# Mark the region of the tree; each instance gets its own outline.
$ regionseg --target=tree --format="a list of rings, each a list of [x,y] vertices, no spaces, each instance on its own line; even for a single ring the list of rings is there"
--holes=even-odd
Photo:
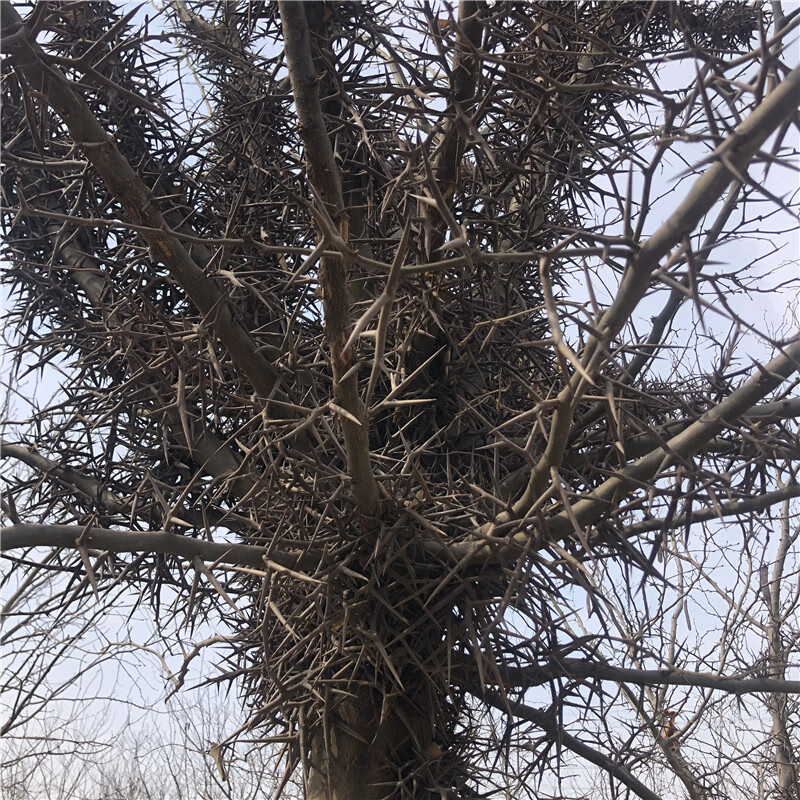
[[[796,156],[800,70],[784,63],[800,14],[761,4],[460,2],[459,7],[351,2],[197,3],[176,1],[154,17],[99,1],[2,5],[5,247],[17,381],[29,370],[64,375],[56,397],[13,427],[1,455],[20,466],[4,497],[11,607],[47,579],[53,596],[23,616],[50,631],[87,599],[126,591],[154,609],[161,630],[214,628],[186,652],[179,685],[206,647],[222,648],[216,682],[235,685],[250,710],[248,724],[210,749],[220,769],[241,735],[277,745],[287,777],[299,775],[307,799],[532,796],[560,790],[575,759],[598,770],[612,795],[797,798],[797,691],[790,655],[798,639],[796,520],[800,345],[796,329],[761,331],[745,304],[783,279],[757,256],[721,245],[794,225],[797,195],[776,189],[775,175]],[[12,731],[43,699],[13,683],[18,691],[4,728]],[[669,189],[660,175],[682,161],[686,169]]]

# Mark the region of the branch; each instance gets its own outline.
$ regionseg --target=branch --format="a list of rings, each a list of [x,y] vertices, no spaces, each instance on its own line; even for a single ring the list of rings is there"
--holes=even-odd
[[[285,569],[311,571],[318,567],[322,554],[316,551],[295,552],[272,551],[268,548],[248,545],[211,542],[162,531],[127,531],[69,525],[21,524],[0,528],[0,551],[43,546],[77,550],[80,539],[80,547],[120,553],[138,552],[177,555],[192,561],[196,555],[204,561],[247,566],[263,570],[271,562]]]
[[[791,627],[784,627],[792,612],[788,609],[795,607],[794,601],[788,608],[781,603],[781,588],[789,582],[785,580],[794,571],[786,561],[800,533],[800,526],[790,526],[789,505],[787,501],[781,516],[781,536],[771,576],[762,574],[762,591],[768,608],[769,620],[767,636],[769,646],[768,665],[768,674],[784,677],[788,659],[793,649],[790,637]],[[800,771],[798,767],[796,747],[792,744],[790,720],[790,708],[785,697],[771,694],[766,700],[772,724],[771,730],[778,788],[780,795],[790,798],[793,786],[796,797],[800,800]]]
[[[637,352],[618,380],[625,384],[631,384],[635,378],[656,356],[663,345],[665,331],[686,299],[686,293],[675,286],[671,292],[667,302],[659,314],[651,319],[652,326],[646,342],[637,346]],[[695,256],[695,270],[699,273],[710,259],[714,246],[723,232],[724,227],[737,205],[741,191],[741,184],[734,180],[721,210]],[[573,429],[572,436],[590,425],[602,416],[603,404],[598,403],[584,415]],[[691,284],[689,275],[679,282],[681,287],[688,290]]]
[[[622,382],[631,382],[657,354],[664,339],[663,334],[686,298],[686,294],[678,288],[673,288],[667,302],[662,310],[652,321],[652,329],[645,344],[637,346],[637,353],[621,377]],[[741,183],[734,181],[722,208],[694,258],[694,269],[698,274],[709,260],[728,220],[737,206],[741,191]],[[692,284],[689,275],[680,282],[680,286],[688,290]]]
[[[573,534],[576,524],[585,528],[597,522],[604,514],[617,508],[621,499],[629,492],[654,479],[668,466],[677,460],[688,459],[700,450],[724,428],[746,414],[800,367],[800,338],[784,348],[782,353],[765,366],[759,365],[757,372],[749,380],[721,402],[707,411],[684,430],[634,463],[627,466],[573,505],[569,511],[564,511],[542,522],[538,532],[521,531],[495,545],[485,544],[487,532],[481,529],[473,540],[448,544],[426,542],[423,546],[433,551],[447,550],[452,557],[492,562],[510,558],[528,550],[534,538],[537,550],[546,547],[548,541],[565,538]],[[506,522],[513,518],[504,511],[498,520]],[[794,408],[794,401],[785,401],[789,408]],[[780,402],[763,407],[780,407]],[[486,526],[490,534],[496,526]]]
[[[117,496],[112,492],[103,488],[100,482],[77,471],[69,468],[63,467],[56,463],[22,445],[15,445],[0,439],[0,458],[12,458],[38,471],[43,473],[68,486],[76,489],[99,504],[109,512],[122,513],[129,509],[130,503]]]
[[[371,469],[367,414],[358,392],[357,365],[353,349],[345,349],[352,327],[347,269],[343,260],[322,257],[319,277],[325,312],[325,337],[330,350],[334,384],[334,400],[347,413],[340,415],[354,500],[361,513],[371,517],[377,516],[380,502],[378,486]],[[285,51],[310,180],[323,202],[322,215],[326,212],[338,229],[337,234],[346,243],[349,236],[340,178],[319,100],[318,81],[312,58],[309,31],[304,4],[293,0],[280,0],[279,5],[283,30]]]
[[[666,422],[656,428],[624,439],[625,454],[629,458],[638,458],[658,447],[664,438],[675,436],[693,423],[687,420]],[[755,421],[770,421],[800,417],[800,398],[790,398],[784,400],[755,406],[742,415],[741,422],[749,424]],[[704,449],[711,452],[749,458],[754,455],[755,445],[742,448],[741,440],[733,440],[720,437],[708,441]],[[769,443],[763,443],[769,450],[770,454],[791,460],[797,459],[800,455],[798,448]],[[568,464],[580,463],[581,459],[587,458],[592,459],[600,456],[602,447],[609,447],[606,442],[598,448],[567,455],[564,462]],[[579,446],[592,445],[595,437],[590,439],[574,441]],[[587,420],[592,423],[589,413],[574,427],[581,428]]]
[[[133,508],[130,500],[125,500],[102,486],[101,482],[76,470],[62,466],[23,445],[11,444],[0,439],[0,458],[12,458],[71,488],[76,489],[97,503],[108,513],[127,515]],[[204,516],[188,507],[174,507],[169,519],[164,519],[165,524],[171,519],[179,518],[191,523],[200,529],[205,529],[209,523],[237,531],[245,527],[259,529],[257,523],[239,514],[231,514],[221,510],[207,509]],[[208,460],[199,464],[209,475],[223,477],[234,469],[228,459],[233,457],[226,451],[214,450],[214,443],[220,443],[215,437],[211,443],[202,434],[198,443],[188,449],[194,460],[206,453]],[[248,477],[235,480],[234,484],[239,490],[253,483]],[[186,442],[178,426],[178,439]]]
[[[645,482],[650,482],[668,466],[678,460],[690,458],[722,430],[779,387],[784,380],[800,368],[800,338],[764,367],[762,367],[742,386],[718,404],[707,411],[695,422],[666,442],[664,448],[658,447],[602,484],[589,495],[574,505],[571,510],[578,524],[585,527],[595,522],[608,510],[615,507],[627,492]],[[573,523],[565,511],[548,522],[548,534],[567,535],[573,530]]]
[[[769,136],[784,122],[794,117],[800,104],[800,67],[796,67],[757,107],[711,155],[712,165],[695,183],[678,208],[644,244],[636,257],[629,263],[616,298],[599,323],[603,341],[607,342],[618,333],[649,288],[652,274],[660,261],[694,229],[711,209],[736,175],[746,171],[752,159]],[[587,364],[600,344],[596,338],[588,347],[584,359]]]
[[[480,696],[486,703],[517,718],[531,722],[546,732],[551,739],[587,761],[594,764],[607,772],[644,800],[660,800],[662,798],[634,777],[626,767],[613,761],[607,756],[564,731],[548,713],[521,703],[512,701],[495,692],[488,691]]]
[[[183,0],[173,0],[171,5],[181,23],[185,26],[188,31],[206,42],[212,42],[224,52],[231,48],[231,38],[229,34],[230,28],[211,24],[198,15],[191,11]]]
[[[635,536],[646,532],[663,529],[665,525],[672,529],[677,529],[683,526],[724,517],[765,510],[771,506],[792,498],[800,497],[800,485],[790,485],[778,490],[755,497],[746,499],[735,499],[726,503],[721,503],[718,508],[706,508],[692,511],[669,518],[648,519],[626,526],[626,535]]]
[[[165,407],[164,413],[171,434],[186,447],[192,459],[207,474],[217,478],[226,478],[237,471],[241,465],[239,458],[226,443],[204,428],[199,435],[193,434],[189,440],[185,428],[191,428],[197,417],[186,411],[186,426],[182,423],[180,410],[159,396],[151,376],[154,368],[150,365],[148,373],[150,386],[157,403]],[[103,317],[105,324],[113,326],[117,331],[125,331],[129,329],[118,308],[112,308],[103,300],[107,288],[105,280],[101,277],[103,273],[94,260],[77,243],[75,237],[68,237],[59,250],[61,258],[71,267],[70,278],[81,287],[85,295]],[[240,497],[246,496],[255,486],[253,479],[248,476],[241,475],[232,482],[233,491]],[[204,247],[195,247],[201,257],[207,256]],[[130,364],[131,358],[126,349],[126,359]]]
[[[38,44],[28,39],[23,21],[10,2],[2,2],[2,52],[6,53],[25,79],[61,117],[75,143],[83,149],[87,158],[134,223],[156,231],[143,230],[141,234],[150,247],[152,259],[162,261],[199,311],[213,321],[216,332],[237,366],[265,401],[275,392],[279,377],[278,371],[258,350],[250,335],[238,319],[235,307],[197,264],[168,225],[155,205],[152,194],[108,136],[72,83],[61,72],[50,65],[47,56]]]
[[[288,245],[268,245],[253,239],[230,237],[201,237],[186,231],[190,226],[180,218],[177,209],[168,209],[164,215],[171,226],[171,232],[178,240],[194,245],[189,250],[201,266],[210,260],[210,255],[195,257],[201,249],[208,254],[208,247],[250,247],[265,255],[288,255],[311,256],[350,261],[366,269],[387,275],[392,269],[392,264],[364,256],[362,251],[341,252],[335,249],[323,249]],[[443,260],[405,265],[399,270],[402,276],[407,277],[449,271],[456,267],[467,265],[471,260],[501,263],[537,260],[543,257],[556,258],[580,258],[592,256],[630,256],[631,246],[619,245],[565,247],[561,243],[548,250],[508,250],[498,253],[471,247],[469,256],[456,256]],[[26,201],[19,206],[0,205],[0,210],[24,216],[51,218],[78,226],[103,229],[117,227],[141,233],[161,234],[161,229],[131,223],[111,217],[79,217],[36,206]],[[33,161],[38,171],[45,171],[44,163]],[[87,162],[74,162],[84,166]],[[604,241],[600,236],[593,239]],[[3,160],[8,160],[3,151]]]
[[[618,334],[650,287],[653,272],[665,256],[696,228],[737,174],[745,172],[751,160],[772,132],[784,122],[793,118],[800,103],[800,66],[790,73],[712,154],[713,164],[695,183],[681,204],[647,241],[629,262],[615,300],[603,315],[598,325],[598,334],[588,341],[582,357],[584,368],[590,374],[598,370],[606,356],[604,347]],[[512,508],[512,512],[500,514],[497,521],[501,523],[523,516],[533,507],[541,493],[541,484],[549,479],[551,466],[558,466],[566,448],[570,426],[565,416],[570,419],[585,383],[581,373],[576,372],[558,396],[558,405],[551,424],[551,430],[545,453],[532,471],[526,490]]]
[[[765,678],[736,678],[710,673],[691,672],[677,669],[648,670],[625,668],[579,659],[565,658],[551,661],[544,665],[521,667],[498,667],[505,686],[526,687],[539,686],[561,676],[579,679],[592,678],[644,686],[685,686],[706,688],[740,695],[758,693],[789,694],[800,694],[800,681]]]
[[[458,168],[465,150],[464,123],[459,118],[469,119],[468,111],[473,103],[476,89],[480,63],[476,53],[481,43],[483,26],[479,18],[480,7],[484,5],[476,0],[460,0],[450,87],[449,115],[446,121],[444,133],[433,164],[435,183],[441,192],[443,205],[452,200],[458,185]],[[425,204],[424,211],[430,230],[429,254],[440,248],[444,242],[446,223],[443,215],[438,207]]]
[[[762,420],[765,419],[788,419],[800,417],[800,397],[795,397],[755,406],[747,411],[742,417],[747,420],[754,419]]]

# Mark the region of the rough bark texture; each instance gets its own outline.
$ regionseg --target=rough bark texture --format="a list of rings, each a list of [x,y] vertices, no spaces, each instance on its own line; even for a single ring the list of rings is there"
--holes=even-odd
[[[395,796],[398,776],[395,764],[394,754],[400,744],[402,724],[391,712],[381,725],[380,713],[369,690],[361,689],[354,698],[344,698],[330,708],[327,730],[317,730],[312,735],[307,795],[308,800],[381,800]]]

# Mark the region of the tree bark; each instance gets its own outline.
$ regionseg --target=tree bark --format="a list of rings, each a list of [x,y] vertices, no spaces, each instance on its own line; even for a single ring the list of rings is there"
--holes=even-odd
[[[313,733],[310,745],[310,761],[306,786],[306,800],[384,800],[393,796],[397,785],[397,773],[392,757],[398,746],[399,721],[392,714],[380,724],[380,707],[376,707],[368,689],[363,689],[354,697],[345,699],[330,711],[328,723]]]

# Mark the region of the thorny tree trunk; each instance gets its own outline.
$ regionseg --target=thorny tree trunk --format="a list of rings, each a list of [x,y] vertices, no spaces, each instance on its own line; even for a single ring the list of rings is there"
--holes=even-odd
[[[388,708],[378,694],[365,687],[354,690],[354,695],[326,705],[323,722],[307,729],[304,735],[311,738],[309,750],[301,755],[311,761],[307,765],[307,800],[378,800],[395,795],[398,781],[397,765],[403,761],[400,752],[410,732],[418,733],[410,719],[400,719],[396,708]],[[321,201],[319,212],[328,219],[317,219],[319,243],[338,237],[342,248],[349,248],[351,210],[345,207],[341,175],[322,111],[336,118],[341,114],[336,88],[325,65],[333,62],[333,55],[328,46],[324,4],[316,3],[301,4],[292,0],[280,0],[279,5],[288,67],[311,184]],[[320,286],[326,318],[325,333],[330,352],[335,398],[347,414],[342,424],[354,499],[360,515],[359,525],[365,530],[377,531],[381,509],[379,493],[370,462],[369,423],[364,405],[359,395],[354,347],[345,348],[351,329],[351,283],[346,260],[321,257]],[[312,50],[311,36],[317,45]],[[405,747],[410,756],[415,750]]]
[[[382,800],[396,795],[398,752],[408,745],[404,732],[407,726],[391,711],[382,721],[380,703],[375,703],[371,691],[365,689],[333,706],[330,711],[327,730],[318,730],[311,736],[306,793],[307,800]],[[421,800],[428,794],[417,793]]]
[[[381,726],[368,698],[347,698],[329,713],[328,730],[320,730],[312,735],[306,795],[307,800],[379,800],[391,794],[396,778],[391,766],[392,741],[386,725]]]

